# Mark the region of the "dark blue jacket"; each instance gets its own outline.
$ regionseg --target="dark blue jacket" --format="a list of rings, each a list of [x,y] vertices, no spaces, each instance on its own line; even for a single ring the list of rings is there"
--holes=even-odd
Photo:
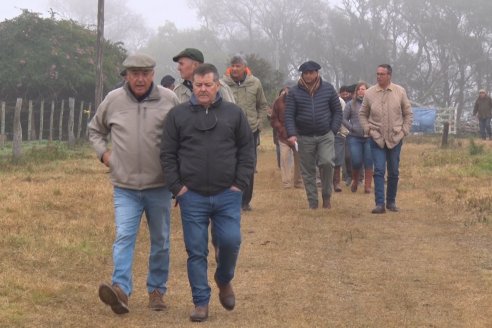
[[[321,80],[319,88],[312,98],[304,88],[297,85],[291,88],[286,98],[285,123],[288,136],[295,136],[299,135],[312,136],[317,136],[326,134],[331,130],[336,135],[341,126],[343,115],[341,106],[338,95],[334,87],[329,83]]]

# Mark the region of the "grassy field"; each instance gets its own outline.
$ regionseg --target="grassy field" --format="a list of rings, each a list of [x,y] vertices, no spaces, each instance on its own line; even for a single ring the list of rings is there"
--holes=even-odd
[[[237,308],[229,313],[220,306],[214,283],[209,321],[198,325],[205,327],[492,327],[492,141],[453,140],[447,149],[439,149],[438,139],[414,136],[403,146],[398,204],[402,212],[382,215],[369,214],[374,205],[373,194],[351,193],[348,187],[333,196],[332,210],[308,210],[304,190],[283,190],[270,137],[262,138],[253,202],[253,211],[244,214],[242,222],[243,240],[234,286],[237,296]],[[147,310],[146,275],[149,244],[147,227],[143,220],[137,244],[134,272],[134,293],[130,299],[130,314],[116,316],[98,300],[97,289],[101,281],[109,282],[112,270],[112,243],[114,236],[112,193],[107,171],[87,146],[71,152],[56,145],[42,145],[28,151],[22,164],[12,165],[3,155],[0,164],[0,327],[195,327],[188,319],[192,305],[186,272],[186,259],[178,208],[173,209],[171,271],[166,300],[170,307],[164,313]],[[210,261],[210,273],[216,265]]]

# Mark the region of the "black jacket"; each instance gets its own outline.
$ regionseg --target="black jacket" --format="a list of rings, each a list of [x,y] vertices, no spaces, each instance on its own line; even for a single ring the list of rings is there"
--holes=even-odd
[[[338,95],[333,86],[329,83],[321,80],[319,88],[312,98],[304,88],[302,88],[298,85],[292,87],[286,97],[285,124],[288,136],[295,136],[299,135],[312,136],[317,136],[326,134],[331,130],[336,135],[341,126],[342,120],[342,110]]]
[[[161,164],[168,187],[175,196],[184,185],[190,190],[206,196],[219,193],[233,185],[244,191],[248,185],[250,177],[253,173],[254,153],[252,133],[247,120],[241,109],[233,103],[224,102],[219,95],[213,105],[207,110],[197,103],[194,94],[190,101],[174,107],[168,114],[165,121],[160,154]]]

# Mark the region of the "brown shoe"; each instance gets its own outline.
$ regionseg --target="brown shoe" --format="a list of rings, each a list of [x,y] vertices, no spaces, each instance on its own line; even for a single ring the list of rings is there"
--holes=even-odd
[[[217,285],[219,289],[219,299],[221,304],[225,309],[230,311],[234,309],[235,305],[235,295],[233,290],[232,285],[230,282],[226,284],[220,284],[217,279],[215,275],[214,277]]]
[[[357,192],[358,185],[359,181],[359,174],[360,174],[359,170],[352,169],[352,177],[351,190],[353,193]]]
[[[386,212],[384,206],[385,205],[377,205],[372,211],[373,214],[382,214]]]
[[[340,183],[340,176],[341,168],[340,166],[336,166],[334,167],[333,182],[333,187],[335,192],[342,192],[342,189]]]
[[[202,306],[195,306],[194,310],[191,312],[190,316],[190,320],[194,322],[202,322],[208,319],[208,305],[204,305]]]
[[[373,170],[371,169],[367,169],[365,170],[364,179],[364,192],[367,193],[371,193],[371,185],[373,177]]]
[[[322,207],[325,209],[331,209],[331,204],[330,197],[328,197],[323,199]]]
[[[387,209],[390,211],[395,212],[399,212],[399,208],[395,205],[397,204],[392,203],[388,203],[386,206],[386,210]]]
[[[163,298],[164,294],[163,294],[157,289],[156,289],[150,293],[149,294],[149,308],[152,310],[157,311],[161,311],[166,309],[167,307],[163,300]]]
[[[103,282],[99,287],[99,297],[102,302],[110,306],[113,312],[117,314],[124,314],[129,312],[128,305],[128,297],[123,291],[117,284],[110,285]]]

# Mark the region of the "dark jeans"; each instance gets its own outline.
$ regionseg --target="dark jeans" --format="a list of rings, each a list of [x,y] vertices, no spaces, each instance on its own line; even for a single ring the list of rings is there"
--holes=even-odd
[[[487,135],[490,139],[492,135],[491,132],[491,118],[479,118],[479,125],[480,135],[482,139],[486,139]]]
[[[241,242],[240,218],[241,214],[240,204],[241,198],[241,192],[227,189],[216,195],[204,196],[189,190],[179,197],[184,241],[188,257],[187,264],[188,278],[192,291],[193,303],[199,307],[209,303],[211,291],[208,281],[208,228],[211,223],[212,238],[218,250],[218,261],[215,273],[216,279],[222,284],[227,284],[233,279]]]
[[[257,147],[259,143],[259,130],[253,132],[253,141],[255,146],[254,147],[254,168],[253,172],[250,177],[250,182],[248,186],[243,192],[242,203],[242,207],[249,205],[252,199],[254,183],[254,176],[256,171],[257,157]]]
[[[387,167],[388,173],[387,179],[386,202],[388,204],[396,204],[396,198],[399,176],[399,165],[402,142],[395,146],[394,148],[390,149],[385,146],[381,149],[371,138],[370,143],[372,156],[374,164],[374,179],[375,201],[376,205],[384,206],[385,200],[384,180],[386,169]]]

